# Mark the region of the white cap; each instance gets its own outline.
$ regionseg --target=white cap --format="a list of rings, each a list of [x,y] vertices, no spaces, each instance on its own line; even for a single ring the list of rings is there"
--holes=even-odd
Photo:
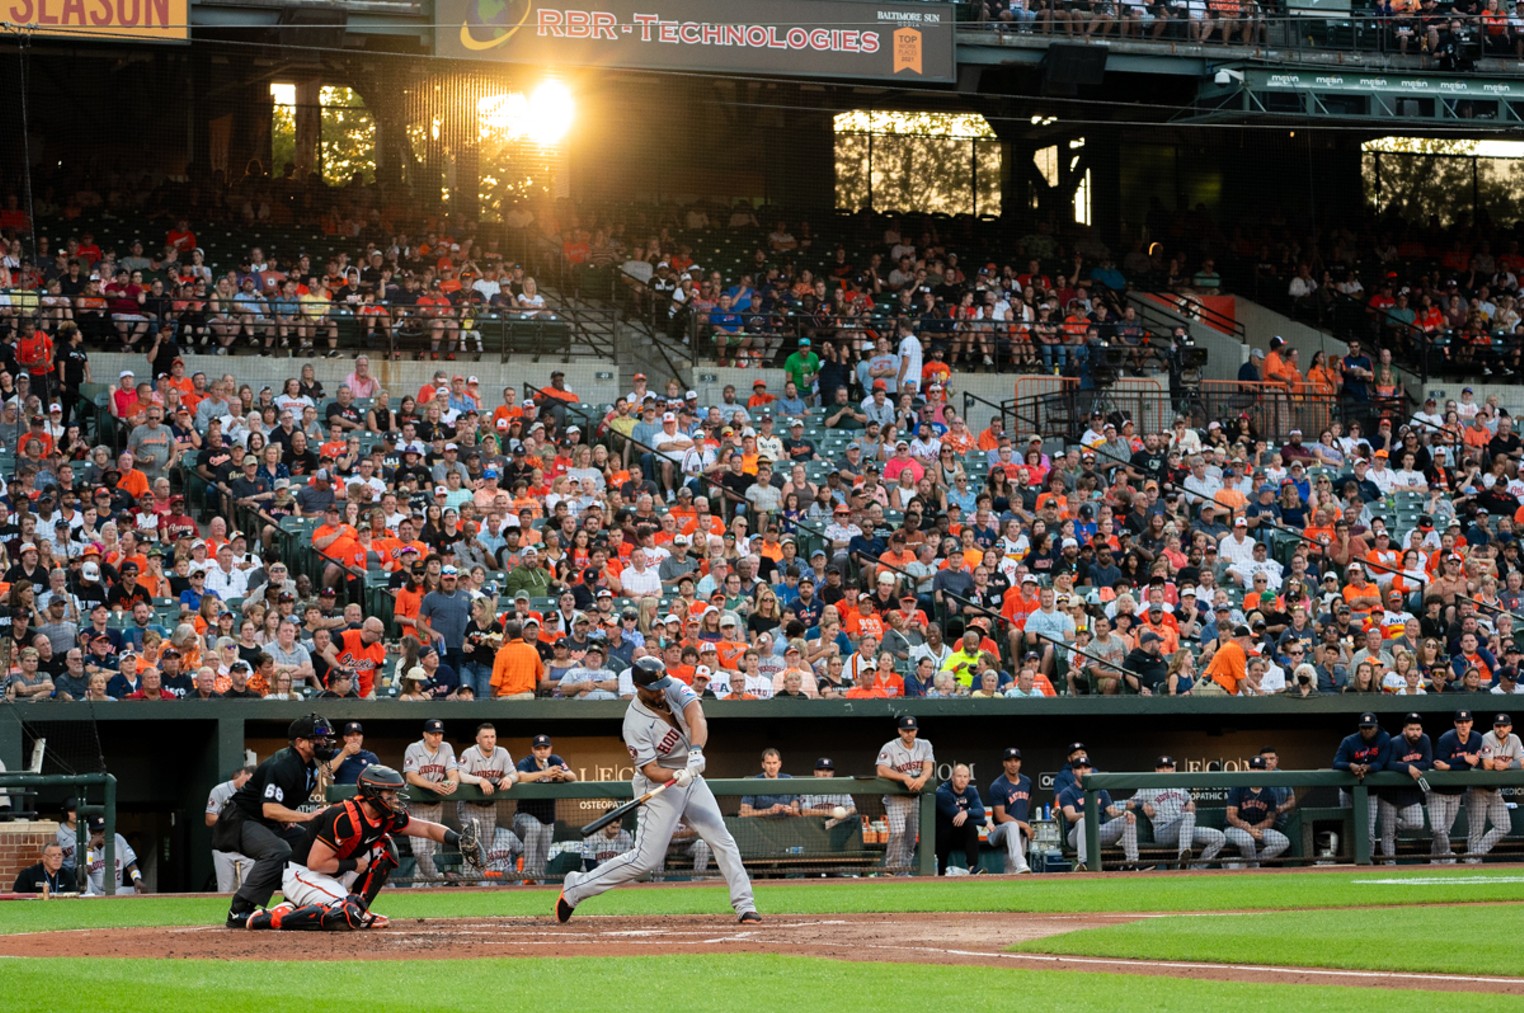
[[[82,565],[81,572],[82,577],[87,580],[99,580],[101,575],[99,565],[93,562],[87,562]]]
[[[677,418],[676,414],[671,412],[667,412],[663,414],[662,421],[664,422],[676,422]]]
[[[123,369],[119,374],[119,379],[135,376],[132,370],[128,369]]]
[[[52,403],[49,407],[49,413],[61,413],[63,409],[61,404],[57,403]]]

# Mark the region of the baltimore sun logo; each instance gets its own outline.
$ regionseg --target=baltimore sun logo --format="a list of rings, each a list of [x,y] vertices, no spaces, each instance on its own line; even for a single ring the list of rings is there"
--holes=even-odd
[[[474,0],[467,8],[467,19],[460,27],[460,43],[464,48],[476,51],[490,50],[507,43],[528,20],[533,10],[533,0]]]

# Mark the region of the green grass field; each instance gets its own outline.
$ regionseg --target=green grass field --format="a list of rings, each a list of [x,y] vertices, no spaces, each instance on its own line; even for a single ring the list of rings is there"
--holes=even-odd
[[[370,962],[292,963],[85,961],[71,959],[0,963],[0,977],[9,996],[45,996],[48,1011],[190,1013],[266,1010],[296,1003],[321,1006],[352,1001],[374,1011],[459,1010],[534,1003],[555,1010],[629,1010],[638,991],[640,1008],[694,1009],[711,1004],[727,1011],[767,1013],[788,1006],[821,1011],[904,1009],[1008,1009],[1017,1003],[1039,1009],[1150,1011],[1255,1006],[1266,1001],[1265,985],[1138,976],[843,962],[809,958],[744,955],[677,957],[665,953],[658,958],[448,961],[405,965]],[[1284,985],[1275,988],[1275,1002],[1302,1011],[1342,1012],[1358,1006],[1434,1005],[1438,995],[1410,990]],[[1442,997],[1446,1010],[1496,1010],[1499,997],[1454,993]],[[303,934],[300,939],[316,943],[326,938]]]
[[[1051,913],[1289,910],[1489,901],[1524,901],[1524,872],[1503,870],[1482,872],[1458,867],[1445,869],[1343,871],[1328,873],[1251,873],[1193,876],[962,878],[951,880],[883,879],[798,883],[757,883],[759,909],[769,913],[815,915],[836,913],[997,911]],[[0,933],[100,926],[216,924],[227,909],[223,899],[167,896],[56,904],[0,903]],[[386,890],[376,908],[393,917],[545,916],[557,896],[554,890],[507,889],[500,891],[436,891]],[[715,884],[615,890],[597,899],[588,915],[716,914],[728,911],[725,889]]]
[[[1165,1010],[1264,1000],[1265,986],[1171,977],[1046,971],[1042,969],[857,963],[793,956],[708,954],[673,960],[665,947],[650,960],[577,958],[386,963],[325,960],[363,942],[361,936],[293,935],[293,951],[308,955],[300,965],[204,960],[0,960],[1,996],[47,995],[48,1010],[207,1010],[268,1009],[277,988],[310,996],[364,995],[377,1010],[460,1008],[449,996],[534,995],[561,1009],[628,1009],[633,981],[643,1002],[689,1008],[703,995],[736,1010],[775,1010],[783,1001],[807,1001],[809,1010],[879,1010],[887,1001],[992,1010],[1020,999],[1053,1008]],[[1515,870],[1429,869],[1188,876],[984,878],[951,881],[879,880],[757,884],[758,907],[768,915],[823,915],[862,912],[1138,912],[1182,914],[1036,940],[1020,950],[1116,957],[1511,975],[1517,963],[1508,933],[1476,933],[1466,947],[1423,944],[1453,935],[1454,904],[1471,901],[1506,902],[1504,907],[1477,910],[1513,925],[1524,902],[1524,875]],[[215,933],[227,906],[221,898],[151,897],[93,901],[0,903],[0,933],[110,927],[207,925]],[[394,917],[548,916],[556,894],[549,890],[457,891],[391,890],[383,894],[376,908]],[[586,905],[578,915],[728,914],[724,889],[704,885],[616,890]],[[1306,1010],[1346,1010],[1358,1004],[1437,1003],[1436,992],[1276,984],[1276,999]],[[1447,1009],[1497,1008],[1499,996],[1457,992],[1443,997]],[[1398,928],[1414,945],[1377,945]],[[1261,914],[1183,914],[1261,909]]]

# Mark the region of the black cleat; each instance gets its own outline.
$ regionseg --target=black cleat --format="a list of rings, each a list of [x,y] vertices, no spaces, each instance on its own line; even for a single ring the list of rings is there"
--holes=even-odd
[[[247,927],[248,919],[256,912],[250,911],[236,911],[230,910],[227,916],[226,927],[232,929],[243,929]]]
[[[763,921],[757,911],[753,910],[748,910],[740,915],[738,919],[738,923],[743,924],[758,924]]]
[[[564,924],[569,921],[574,910],[573,905],[566,901],[563,891],[558,897],[555,910],[555,914],[557,921]]]

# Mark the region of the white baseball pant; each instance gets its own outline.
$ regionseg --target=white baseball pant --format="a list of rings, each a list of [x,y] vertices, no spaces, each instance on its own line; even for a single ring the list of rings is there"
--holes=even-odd
[[[994,847],[1004,846],[1006,854],[1005,869],[1006,874],[1030,872],[1026,854],[1028,842],[1018,822],[1012,821],[995,825],[988,835],[987,842]]]
[[[1431,864],[1454,864],[1455,860],[1450,837],[1454,825],[1459,815],[1463,797],[1461,793],[1445,794],[1435,791],[1428,795],[1428,808],[1432,839],[1431,856]]]
[[[1246,830],[1236,827],[1228,827],[1224,833],[1226,842],[1237,848],[1252,868],[1258,867],[1260,861],[1274,859],[1286,851],[1290,845],[1290,840],[1285,834],[1273,829],[1265,829],[1261,831],[1262,839],[1258,841]]]
[[[327,906],[345,901],[360,873],[350,872],[334,877],[314,872],[306,867],[289,861],[285,867],[282,879],[282,893],[285,900],[298,907],[313,905]],[[411,838],[415,842],[421,838]]]
[[[213,850],[212,854],[217,883],[218,893],[229,894],[236,892],[254,865],[253,860],[238,852]]]
[[[616,886],[642,878],[660,868],[679,822],[685,822],[712,850],[715,861],[729,886],[731,905],[738,915],[755,909],[752,887],[737,845],[729,831],[714,796],[702,776],[696,776],[687,787],[671,787],[645,804],[639,815],[634,848],[600,865],[589,873],[570,872],[565,878],[562,891],[566,901],[574,907]],[[632,787],[637,797],[654,786],[642,776],[637,776]]]
[[[438,881],[443,879],[434,862],[434,856],[438,848],[437,842],[425,837],[409,837],[416,868],[413,879],[415,885],[430,881]],[[442,803],[410,806],[409,813],[415,819],[426,820],[439,823],[443,822]]]
[[[919,813],[920,801],[918,796],[883,796],[883,802],[889,835],[885,851],[884,867],[887,871],[908,873],[914,871],[913,863],[919,829]]]
[[[1468,830],[1468,862],[1475,863],[1480,861],[1481,856],[1488,854],[1511,830],[1511,817],[1499,789],[1471,788],[1467,790],[1466,803]]]
[[[1410,831],[1421,830],[1424,825],[1424,813],[1422,805],[1416,802],[1400,807],[1384,799],[1378,799],[1376,803],[1378,814],[1378,830],[1381,855],[1385,858],[1395,858],[1397,832],[1403,830]]]
[[[1155,824],[1153,828],[1155,842],[1165,846],[1175,846],[1180,851],[1190,848],[1196,852],[1197,862],[1202,866],[1216,858],[1226,843],[1224,833],[1213,828],[1197,827],[1195,823],[1196,816],[1195,812],[1186,812],[1178,820],[1163,826]]]
[[[1127,861],[1135,864],[1139,860],[1136,822],[1124,816],[1119,816],[1101,824],[1098,830],[1098,841],[1103,847],[1120,841]],[[1067,841],[1076,851],[1079,863],[1090,867],[1086,849],[1085,820],[1081,818],[1072,825]],[[1097,866],[1101,857],[1097,856]]]
[[[555,828],[553,823],[543,823],[532,815],[520,812],[515,814],[513,826],[515,832],[523,843],[524,854],[523,875],[526,880],[540,880],[544,878],[549,852],[553,842]]]

